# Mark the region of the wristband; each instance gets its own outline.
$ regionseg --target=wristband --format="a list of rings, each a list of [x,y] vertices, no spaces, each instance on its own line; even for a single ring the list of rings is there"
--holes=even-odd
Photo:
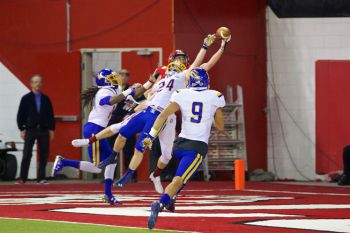
[[[125,97],[129,95],[131,95],[129,94],[133,91],[131,90],[133,89],[129,88],[128,89],[122,92],[122,93]]]
[[[146,89],[149,89],[153,83],[149,80],[142,86]]]
[[[154,138],[157,134],[157,130],[155,130],[152,126],[151,132],[150,130],[149,135],[153,137]]]
[[[89,144],[91,144],[97,141],[97,139],[95,135],[89,138]]]
[[[203,49],[207,50],[208,48],[208,46],[204,44],[202,46]]]

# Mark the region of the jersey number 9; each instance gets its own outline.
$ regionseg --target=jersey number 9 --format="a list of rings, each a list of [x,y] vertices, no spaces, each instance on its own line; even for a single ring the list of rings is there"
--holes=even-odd
[[[191,122],[196,123],[200,123],[202,118],[203,108],[203,103],[201,102],[193,102],[192,105],[192,112],[193,116],[191,118]]]

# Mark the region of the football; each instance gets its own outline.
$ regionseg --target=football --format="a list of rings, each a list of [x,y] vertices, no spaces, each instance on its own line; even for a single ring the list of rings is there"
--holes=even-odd
[[[216,34],[217,37],[223,39],[227,39],[231,34],[231,32],[229,28],[225,27],[221,27],[217,29]]]

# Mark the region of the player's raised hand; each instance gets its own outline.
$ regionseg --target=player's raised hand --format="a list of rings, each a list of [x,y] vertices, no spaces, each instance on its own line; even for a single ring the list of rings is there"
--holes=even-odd
[[[224,51],[228,42],[231,40],[231,34],[228,38],[222,39],[221,44],[221,49]]]
[[[203,44],[203,48],[206,49],[211,45],[213,44],[216,38],[215,34],[211,34],[209,35],[204,39]]]
[[[88,146],[89,144],[89,139],[76,139],[72,140],[72,145],[75,147],[81,147]]]
[[[129,112],[138,105],[138,102],[130,95],[128,95],[125,100],[125,104],[123,108],[125,110]]]

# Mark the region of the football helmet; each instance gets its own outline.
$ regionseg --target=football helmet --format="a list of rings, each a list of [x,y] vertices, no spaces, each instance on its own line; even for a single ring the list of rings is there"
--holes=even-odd
[[[174,61],[174,62],[169,63],[166,69],[166,74],[169,75],[170,75],[175,72],[175,73],[179,73],[185,70],[186,68],[186,67],[183,63],[178,61]]]
[[[210,81],[209,76],[206,70],[202,68],[193,68],[187,73],[186,78],[186,84],[187,88],[191,88],[199,90],[203,90],[211,88],[210,87]]]
[[[168,61],[170,63],[175,61],[178,60],[183,63],[184,63],[186,67],[189,66],[189,58],[187,54],[182,50],[175,50],[171,53],[170,53]],[[181,59],[176,59],[180,57],[181,57],[183,58],[183,60]]]
[[[95,79],[97,86],[101,87],[105,86],[109,86],[113,87],[122,86],[122,80],[119,74],[115,72],[110,69],[104,69],[100,70],[95,78]]]

